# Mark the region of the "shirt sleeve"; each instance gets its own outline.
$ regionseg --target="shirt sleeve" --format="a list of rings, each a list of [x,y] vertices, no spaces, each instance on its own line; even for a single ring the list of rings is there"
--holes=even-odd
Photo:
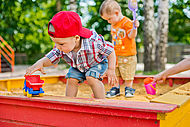
[[[50,58],[50,61],[54,64],[55,64],[59,63],[60,59],[62,56],[61,55],[61,51],[59,49],[55,48],[53,49],[47,54],[44,56],[47,57],[49,60]]]
[[[123,25],[125,30],[127,31],[127,35],[130,33],[133,27],[133,22],[129,19],[127,20],[126,21]]]
[[[114,50],[114,48],[113,44],[107,41],[105,41],[102,35],[99,35],[98,37],[97,44],[97,48],[96,48],[99,53],[105,56],[109,56]]]

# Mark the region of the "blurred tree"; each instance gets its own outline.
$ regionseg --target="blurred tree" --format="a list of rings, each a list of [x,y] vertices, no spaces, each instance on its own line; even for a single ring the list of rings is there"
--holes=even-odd
[[[75,0],[69,0],[69,10],[72,11],[77,12],[77,1]]]
[[[49,11],[44,9],[45,6],[52,6],[51,3],[45,0],[41,0],[37,2],[33,0],[18,0],[13,0],[9,1],[5,0],[1,0],[0,17],[1,18],[0,23],[1,24],[0,33],[14,49],[16,53],[26,53],[29,57],[38,55],[42,52],[51,47],[50,39],[49,38],[46,31],[45,30],[47,27],[47,25],[51,12],[47,15],[46,11]]]
[[[155,44],[156,38],[155,27],[154,10],[154,1],[152,0],[145,0],[144,3],[144,25],[143,23],[144,31],[144,70],[145,72],[152,71],[154,70],[155,54],[155,50],[156,46]]]
[[[56,9],[57,13],[59,11],[61,11],[61,0],[56,0]]]
[[[40,53],[41,54],[47,53],[53,46],[54,45],[50,39],[48,34],[47,31],[47,25],[49,21],[56,12],[57,12],[56,7],[56,0],[37,0],[39,1],[33,0],[0,0],[0,23],[1,25],[0,30],[0,34],[14,49],[16,53],[26,53],[29,58],[29,62],[32,63],[41,57]],[[67,10],[67,7],[68,3],[66,0],[62,0],[61,2],[62,6],[61,5],[61,10]]]
[[[158,34],[157,38],[158,44],[157,42],[156,58],[155,67],[156,65],[156,70],[159,71],[165,70],[165,65],[167,61],[166,54],[166,45],[168,41],[168,24],[169,16],[169,12],[168,8],[169,2],[168,0],[159,0],[158,15]]]

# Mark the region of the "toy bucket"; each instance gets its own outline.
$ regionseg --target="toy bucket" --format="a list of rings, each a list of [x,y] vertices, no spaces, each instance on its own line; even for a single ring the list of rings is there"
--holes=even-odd
[[[148,84],[144,84],[147,94],[155,95],[156,93],[156,83],[154,82],[152,82]]]

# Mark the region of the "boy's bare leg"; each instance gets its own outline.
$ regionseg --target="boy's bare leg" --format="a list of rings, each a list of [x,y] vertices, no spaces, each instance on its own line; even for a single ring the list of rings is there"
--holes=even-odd
[[[133,80],[125,80],[124,83],[125,86],[132,88],[133,82]]]
[[[88,76],[87,78],[86,76],[86,78],[88,82],[88,86],[89,84],[93,92],[95,98],[101,99],[105,99],[105,91],[104,84],[99,80],[93,77]]]
[[[78,90],[78,83],[79,81],[78,80],[73,78],[69,78],[68,80],[67,78],[66,91],[66,96],[71,97],[76,97]]]
[[[117,82],[114,86],[119,88],[120,86],[119,87],[120,83],[120,77],[117,77],[118,83]]]

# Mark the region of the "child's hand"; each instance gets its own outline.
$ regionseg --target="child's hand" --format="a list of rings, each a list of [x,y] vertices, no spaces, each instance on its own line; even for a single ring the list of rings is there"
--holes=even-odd
[[[157,82],[155,83],[160,84],[164,83],[167,77],[162,73],[157,74],[154,78],[154,82]]]
[[[118,81],[115,73],[115,69],[108,69],[106,73],[106,74],[108,77],[108,85],[115,86],[116,83],[117,85]]]
[[[136,20],[134,21],[133,22],[135,27],[138,28],[140,23],[138,22],[140,21]]]
[[[26,70],[26,74],[24,75],[30,75],[37,71],[39,71],[43,74],[46,74],[43,68],[43,63],[41,62],[36,62],[35,64],[30,67]]]

